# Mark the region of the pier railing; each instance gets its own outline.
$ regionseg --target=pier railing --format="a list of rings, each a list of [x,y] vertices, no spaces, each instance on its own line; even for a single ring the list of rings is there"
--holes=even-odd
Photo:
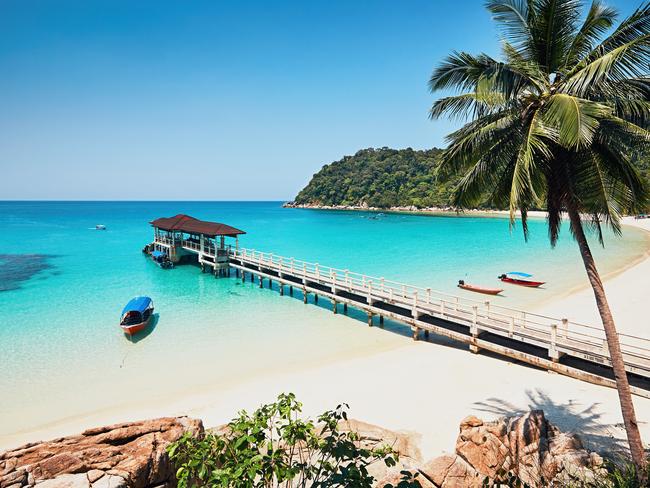
[[[477,333],[487,332],[528,344],[548,349],[549,356],[555,360],[564,355],[574,356],[594,363],[611,366],[607,342],[603,328],[579,323],[571,320],[543,315],[497,304],[489,300],[477,300],[391,280],[350,271],[249,249],[230,249],[230,257],[250,266],[271,271],[279,277],[288,276],[299,279],[304,283],[316,283],[328,289],[334,295],[342,291],[366,298],[366,303],[370,305],[379,302],[396,306],[410,311],[415,319],[425,315],[469,327]],[[650,339],[619,333],[618,335],[627,370],[650,378]]]

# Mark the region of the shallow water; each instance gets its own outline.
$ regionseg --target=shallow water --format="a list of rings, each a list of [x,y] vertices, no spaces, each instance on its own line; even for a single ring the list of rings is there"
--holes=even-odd
[[[126,408],[205,387],[215,387],[274,369],[290,369],[343,356],[391,347],[390,332],[406,332],[395,324],[388,324],[385,334],[369,334],[362,321],[329,312],[329,303],[306,307],[298,296],[294,299],[235,279],[215,278],[190,265],[163,271],[142,255],[141,248],[152,239],[151,219],[185,213],[199,218],[220,221],[248,231],[240,240],[242,246],[397,280],[476,298],[456,288],[458,278],[489,286],[498,286],[497,274],[517,270],[530,272],[550,283],[542,290],[508,287],[503,297],[495,298],[500,304],[527,308],[586,283],[579,254],[566,228],[556,249],[549,248],[544,220],[530,221],[531,239],[525,244],[519,228],[510,233],[507,218],[438,217],[391,214],[375,219],[369,213],[283,209],[278,202],[0,202],[0,437],[104,409]],[[605,250],[593,245],[602,273],[613,272],[644,252],[647,237],[639,230],[626,229],[623,239],[607,233]],[[157,315],[156,325],[137,341],[126,340],[117,324],[122,306],[137,293],[153,296]],[[94,231],[95,224],[106,224],[108,231]]]

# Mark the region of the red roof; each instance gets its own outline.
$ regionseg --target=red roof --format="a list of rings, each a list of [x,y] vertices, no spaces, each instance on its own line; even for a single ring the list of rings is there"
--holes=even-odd
[[[159,218],[150,222],[152,226],[168,231],[179,231],[194,234],[201,234],[212,237],[217,236],[237,236],[246,232],[224,224],[215,222],[202,221],[187,215],[179,214],[175,216],[167,218]]]

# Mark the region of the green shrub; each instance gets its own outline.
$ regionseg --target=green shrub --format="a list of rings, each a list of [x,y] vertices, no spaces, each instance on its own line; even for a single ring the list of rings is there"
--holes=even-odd
[[[178,488],[206,487],[241,488],[293,487],[372,487],[375,480],[368,472],[368,467],[374,462],[382,462],[389,466],[394,466],[398,460],[397,454],[389,445],[364,446],[357,433],[339,430],[339,423],[347,418],[347,405],[340,405],[335,410],[327,411],[318,417],[317,422],[300,419],[302,404],[297,402],[293,394],[281,394],[275,403],[264,405],[251,414],[243,411],[223,429],[223,433],[208,433],[198,437],[187,434],[168,447],[168,453],[177,470]],[[420,483],[405,472],[399,488],[419,487]]]

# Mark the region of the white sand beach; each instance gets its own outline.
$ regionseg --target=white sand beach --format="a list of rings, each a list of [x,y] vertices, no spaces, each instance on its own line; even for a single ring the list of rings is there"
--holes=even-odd
[[[387,352],[384,339],[381,352],[345,356],[334,362],[281,373],[272,373],[234,385],[208,385],[200,391],[167,401],[154,401],[150,404],[124,410],[98,412],[90,417],[68,419],[39,431],[25,432],[1,439],[0,448],[13,447],[23,442],[76,433],[90,426],[157,416],[186,415],[202,418],[207,426],[214,426],[226,422],[242,408],[253,409],[261,403],[272,401],[280,392],[294,392],[304,404],[306,415],[315,415],[340,403],[349,403],[351,416],[392,429],[417,433],[421,436],[421,448],[425,459],[453,449],[460,419],[471,414],[488,419],[530,408],[542,408],[550,419],[564,430],[580,433],[593,450],[615,450],[622,447],[625,434],[622,427],[616,391],[485,355],[473,355],[464,347],[453,347],[412,340],[374,327],[365,329],[369,342],[380,335],[392,343]],[[650,260],[647,253],[645,259],[619,274],[607,278],[606,287],[619,330],[647,337],[649,324],[644,307],[650,285]],[[545,305],[538,311],[593,324],[599,323],[590,289],[584,289]],[[635,404],[643,438],[650,443],[650,399],[635,397]],[[626,224],[650,230],[650,221],[626,220]]]

